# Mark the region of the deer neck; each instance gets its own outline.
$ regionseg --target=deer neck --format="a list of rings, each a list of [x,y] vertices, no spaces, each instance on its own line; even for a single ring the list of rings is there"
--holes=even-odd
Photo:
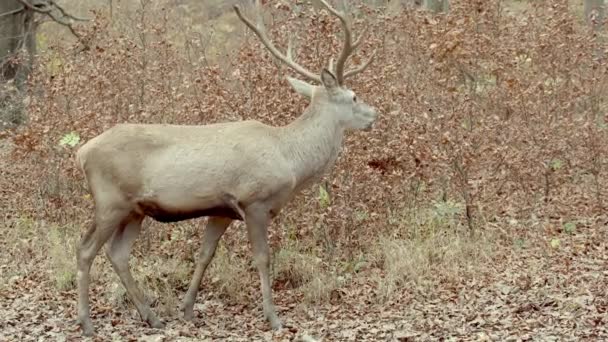
[[[323,106],[313,104],[307,108],[301,116],[287,126],[282,127],[281,144],[284,156],[291,164],[291,168],[296,178],[296,187],[300,189],[321,178],[325,172],[334,165],[341,149],[344,133],[344,129],[338,120],[335,114],[322,109]]]

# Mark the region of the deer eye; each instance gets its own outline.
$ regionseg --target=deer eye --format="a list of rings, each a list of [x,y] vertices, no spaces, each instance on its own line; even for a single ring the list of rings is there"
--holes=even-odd
[[[353,102],[357,102],[357,97],[355,96],[353,96]]]

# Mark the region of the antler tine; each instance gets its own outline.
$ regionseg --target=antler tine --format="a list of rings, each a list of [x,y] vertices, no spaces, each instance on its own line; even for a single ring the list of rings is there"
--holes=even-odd
[[[344,69],[345,63],[349,56],[353,52],[352,39],[352,32],[344,14],[334,8],[325,0],[319,0],[320,3],[333,15],[339,18],[340,22],[341,21],[344,32],[344,43],[342,51],[336,63],[335,67],[335,71],[337,79],[339,84],[343,84],[344,76]]]
[[[270,41],[263,27],[262,19],[258,11],[257,16],[257,20],[258,24],[253,24],[251,20],[244,16],[241,11],[239,5],[232,5],[238,17],[251,29],[264,45],[271,53],[273,55],[295,71],[312,81],[321,82],[320,76],[313,73],[294,61],[292,57],[291,37],[286,55],[280,52]],[[259,0],[256,0],[256,8],[259,12]]]
[[[375,50],[374,50],[368,60],[366,61],[358,67],[351,70],[345,73],[344,77],[345,79],[352,76],[357,74],[367,69],[367,68],[373,61],[376,55],[377,51]]]
[[[328,11],[339,19],[342,25],[344,32],[344,43],[342,51],[336,63],[335,70],[339,84],[342,84],[345,79],[363,71],[369,66],[375,57],[376,51],[373,52],[371,57],[364,63],[360,66],[352,70],[345,72],[345,65],[348,58],[359,47],[368,31],[368,27],[366,27],[357,40],[353,44],[352,39],[352,30],[346,18],[346,15],[332,7],[326,0],[318,0]]]

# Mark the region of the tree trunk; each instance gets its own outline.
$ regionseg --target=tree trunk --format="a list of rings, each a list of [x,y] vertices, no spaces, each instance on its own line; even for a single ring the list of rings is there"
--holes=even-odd
[[[25,9],[19,1],[15,0],[0,0],[0,82],[2,82],[14,79],[18,88],[22,89],[31,69],[36,48],[34,14],[32,11]],[[14,60],[25,49],[28,53],[28,58],[26,63]]]
[[[25,112],[23,100],[26,88],[26,82],[33,66],[36,50],[36,24],[34,20],[34,11],[27,9],[18,0],[0,0],[0,129],[21,124],[25,119]],[[13,84],[8,82],[13,80]]]

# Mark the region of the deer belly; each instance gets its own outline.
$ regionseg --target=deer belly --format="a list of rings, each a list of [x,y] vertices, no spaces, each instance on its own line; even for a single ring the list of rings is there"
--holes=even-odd
[[[214,216],[217,217],[224,217],[236,220],[243,220],[240,214],[233,209],[228,202],[227,204],[221,200],[217,200],[185,199],[184,198],[172,201],[162,200],[155,198],[145,198],[137,201],[137,206],[141,214],[148,216],[159,222],[175,222],[202,217]]]

